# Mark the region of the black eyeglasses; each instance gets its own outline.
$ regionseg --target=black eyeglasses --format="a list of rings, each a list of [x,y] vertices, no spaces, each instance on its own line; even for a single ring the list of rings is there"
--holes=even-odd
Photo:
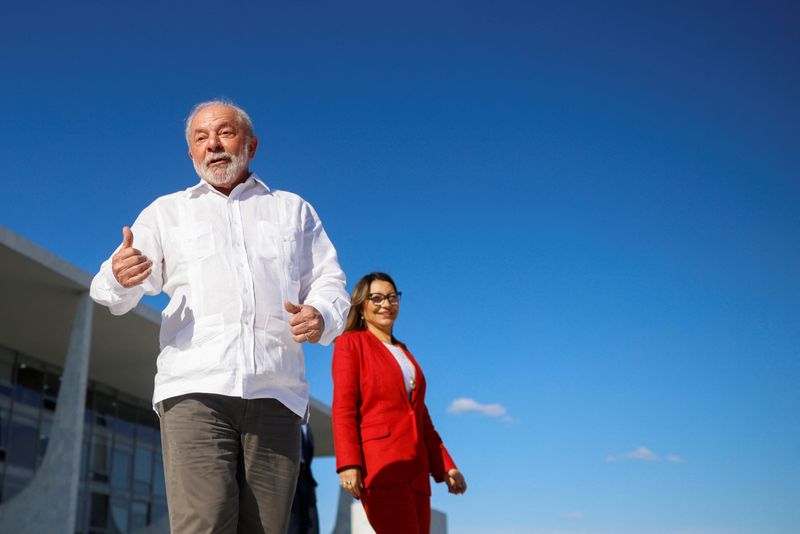
[[[390,305],[395,305],[399,304],[402,293],[401,292],[398,292],[386,295],[379,293],[372,293],[367,296],[367,300],[371,301],[374,305],[379,306],[387,299]]]

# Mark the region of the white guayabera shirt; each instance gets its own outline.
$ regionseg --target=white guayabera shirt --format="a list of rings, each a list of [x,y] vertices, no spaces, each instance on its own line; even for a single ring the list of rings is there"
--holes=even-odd
[[[320,342],[327,345],[341,332],[349,307],[349,297],[345,290],[345,276],[338,262],[336,252],[311,205],[295,194],[270,189],[253,174],[227,197],[203,181],[188,189],[159,198],[140,213],[132,228],[135,246],[154,263],[152,273],[141,286],[126,289],[119,284],[112,273],[110,257],[92,281],[90,295],[98,303],[109,307],[112,314],[121,315],[135,307],[144,294],[155,295],[163,291],[171,298],[162,316],[153,403],[187,393],[212,393],[245,398],[275,398],[302,417],[307,412],[308,392],[301,345],[293,340],[283,301],[311,305],[321,313],[325,326]]]

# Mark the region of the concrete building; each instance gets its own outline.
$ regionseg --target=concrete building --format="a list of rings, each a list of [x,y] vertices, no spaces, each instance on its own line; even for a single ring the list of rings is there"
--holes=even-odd
[[[169,532],[158,421],[151,404],[161,313],[144,304],[117,318],[89,299],[88,292],[92,276],[0,225],[0,532],[19,534],[29,533],[100,534]],[[330,407],[312,397],[310,409],[317,456],[333,456]],[[347,494],[340,492],[335,534],[357,534],[371,532],[358,503],[354,504]],[[434,534],[446,533],[446,518],[435,512]]]

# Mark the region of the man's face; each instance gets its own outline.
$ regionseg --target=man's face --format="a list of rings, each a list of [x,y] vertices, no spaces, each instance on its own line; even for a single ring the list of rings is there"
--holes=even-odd
[[[201,109],[194,117],[191,123],[189,138],[189,155],[199,176],[211,185],[224,188],[231,187],[246,178],[248,174],[249,161],[253,158],[258,141],[240,126],[236,112],[230,107],[214,104]]]

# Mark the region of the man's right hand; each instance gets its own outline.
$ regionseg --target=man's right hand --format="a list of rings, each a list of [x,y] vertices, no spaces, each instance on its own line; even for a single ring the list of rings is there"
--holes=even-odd
[[[117,281],[125,288],[130,288],[140,284],[152,273],[152,262],[137,249],[133,248],[133,234],[131,229],[127,226],[123,228],[123,241],[120,249],[112,257],[112,271]]]

